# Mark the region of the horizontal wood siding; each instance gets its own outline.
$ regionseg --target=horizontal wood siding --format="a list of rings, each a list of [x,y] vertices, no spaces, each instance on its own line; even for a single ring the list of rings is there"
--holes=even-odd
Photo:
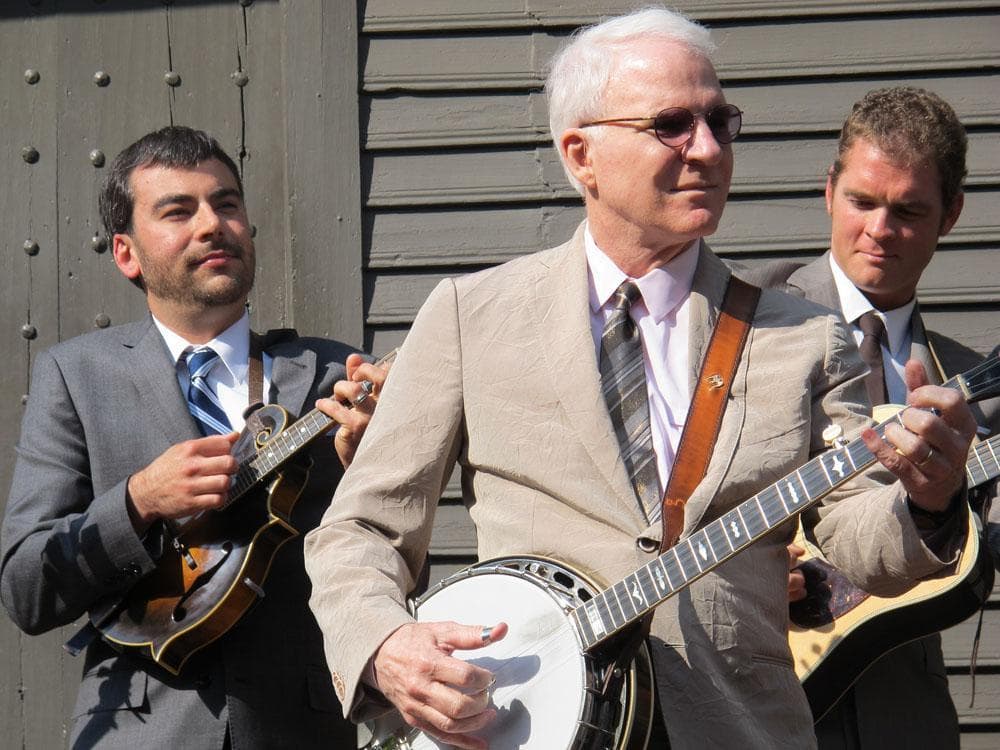
[[[633,8],[635,3],[595,0],[367,0],[361,27],[361,118],[366,342],[378,352],[398,344],[429,291],[443,278],[483,268],[566,241],[584,214],[579,200],[567,183],[548,132],[546,103],[540,90],[549,56],[576,26]],[[960,222],[942,244],[921,282],[921,304],[932,326],[986,353],[1000,340],[1000,217],[1000,4],[980,1],[812,2],[785,0],[683,0],[671,4],[710,25],[720,46],[716,64],[729,100],[745,111],[743,135],[736,144],[736,167],[729,205],[711,244],[719,254],[753,264],[776,258],[813,258],[828,248],[829,224],[823,198],[826,171],[834,156],[838,131],[852,103],[872,88],[906,83],[937,91],[953,105],[969,131],[970,145],[966,205]],[[965,623],[944,635],[952,689],[963,720],[963,748],[1000,747],[1000,604],[993,600],[986,610],[974,708],[966,708],[971,688],[968,665],[974,623]],[[453,479],[439,508],[432,545],[432,581],[475,558],[475,534]]]

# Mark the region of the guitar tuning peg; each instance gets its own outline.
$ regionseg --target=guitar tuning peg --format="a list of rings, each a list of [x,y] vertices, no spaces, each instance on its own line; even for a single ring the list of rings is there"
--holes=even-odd
[[[843,428],[837,424],[830,424],[823,429],[822,436],[824,442],[829,446],[838,445],[843,435]]]

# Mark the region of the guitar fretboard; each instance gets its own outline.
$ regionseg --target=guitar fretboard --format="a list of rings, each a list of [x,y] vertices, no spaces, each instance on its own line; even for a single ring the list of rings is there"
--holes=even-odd
[[[970,487],[982,484],[1000,475],[1000,461],[997,456],[1000,452],[1000,435],[995,435],[988,440],[980,442],[972,448],[970,458],[966,466],[966,476]]]
[[[650,612],[658,605],[742,550],[773,529],[804,510],[875,462],[875,457],[858,437],[846,445],[835,447],[817,456],[796,470],[700,529],[635,572],[572,610],[571,616],[585,649],[589,650]],[[960,390],[969,402],[984,397],[995,389],[1000,367],[995,357],[949,381],[944,386]],[[991,444],[976,456],[983,472],[997,467],[997,456]],[[882,438],[889,423],[903,421],[901,412],[873,428]]]

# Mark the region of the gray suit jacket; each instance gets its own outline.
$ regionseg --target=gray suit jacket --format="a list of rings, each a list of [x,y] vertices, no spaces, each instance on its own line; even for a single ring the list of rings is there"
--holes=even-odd
[[[154,566],[154,560],[132,528],[126,511],[125,488],[129,476],[176,443],[199,436],[178,383],[168,351],[150,317],[142,321],[87,334],[60,344],[37,356],[2,533],[1,599],[15,622],[28,633],[39,633],[78,620],[99,599],[118,596]],[[176,678],[144,658],[117,653],[100,639],[87,648],[70,741],[73,747],[134,748],[138,747],[221,748],[228,721],[233,748],[315,747],[352,746],[355,730],[343,720],[323,658],[321,636],[307,606],[309,587],[303,568],[301,535],[279,550],[269,576],[266,597],[225,636],[193,657]],[[271,400],[297,415],[345,374],[342,363],[351,349],[335,342],[291,337],[266,349],[273,358]],[[313,450],[314,470],[293,515],[293,523],[304,532],[317,524],[342,469],[329,441],[319,440]]]
[[[654,557],[637,546],[642,537],[659,541],[661,529],[645,524],[628,478],[601,391],[588,305],[588,277],[581,228],[569,243],[480,273],[442,282],[427,300],[402,348],[360,449],[320,527],[307,537],[307,568],[314,585],[311,605],[322,628],[337,693],[357,718],[379,709],[361,678],[368,660],[391,631],[411,620],[403,605],[426,554],[436,502],[456,461],[461,468],[465,502],[477,527],[480,558],[532,554],[556,558],[605,583],[617,582]],[[787,543],[794,528],[786,524],[657,608],[651,638],[660,703],[674,749],[713,747],[808,748],[814,744],[811,717],[792,665],[787,640]],[[820,432],[833,421],[853,437],[866,425],[861,362],[844,326],[831,314],[787,294],[763,292],[707,474],[686,505],[684,536],[789,472],[824,448]],[[828,552],[860,582],[884,592],[904,589],[909,576],[924,576],[943,565],[921,542],[906,510],[902,490],[875,471],[833,493],[819,528]],[[730,273],[709,250],[700,253],[691,300],[690,359],[693,385]],[[872,535],[889,551],[873,555]]]
[[[948,688],[940,636],[936,634],[921,640],[905,644],[873,663],[844,698],[816,727],[820,746],[823,750],[840,748],[915,747],[959,748],[958,718]],[[827,253],[808,264],[777,262],[740,274],[749,281],[764,286],[781,288],[840,312],[840,302]],[[911,318],[911,356],[924,365],[932,382],[939,384],[954,375],[965,371],[982,361],[983,357],[954,340],[925,329],[918,307]],[[982,405],[975,406],[980,423],[996,422],[996,400],[986,404],[988,414],[983,416]]]

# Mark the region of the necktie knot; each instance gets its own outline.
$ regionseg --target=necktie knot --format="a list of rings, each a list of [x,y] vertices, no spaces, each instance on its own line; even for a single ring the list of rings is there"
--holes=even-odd
[[[859,318],[858,323],[859,327],[865,336],[873,336],[880,344],[884,343],[886,333],[884,324],[880,316],[874,310],[869,310]]]
[[[626,280],[616,289],[613,295],[613,305],[611,314],[605,325],[603,337],[614,336],[616,330],[618,335],[625,339],[635,336],[636,327],[630,315],[631,306],[641,297],[641,292],[634,281]]]
[[[189,409],[203,435],[230,433],[232,427],[216,395],[207,380],[207,376],[219,359],[219,355],[209,347],[200,347],[188,352],[186,358],[190,379],[187,401]]]
[[[186,356],[186,361],[191,379],[200,378],[205,378],[214,366],[219,356],[211,347],[200,347],[190,351]]]

